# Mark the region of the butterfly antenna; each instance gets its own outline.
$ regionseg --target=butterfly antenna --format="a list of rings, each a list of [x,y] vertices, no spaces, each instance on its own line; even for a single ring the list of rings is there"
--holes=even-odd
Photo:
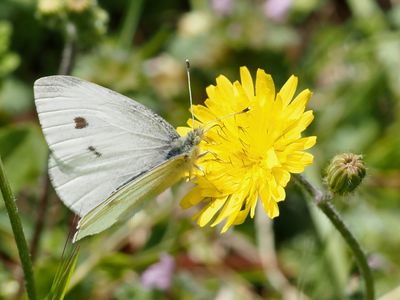
[[[192,127],[194,127],[194,120],[193,107],[193,103],[191,87],[190,70],[190,63],[188,59],[186,59],[186,69],[188,85],[189,95],[190,105],[190,109],[192,117]]]
[[[206,128],[206,132],[207,131],[214,127],[218,125],[218,121],[220,121],[229,118],[234,117],[237,115],[249,112],[252,109],[249,107],[247,107],[242,110],[237,112],[231,113],[227,115],[217,118],[213,120],[211,120],[204,124],[204,128]]]

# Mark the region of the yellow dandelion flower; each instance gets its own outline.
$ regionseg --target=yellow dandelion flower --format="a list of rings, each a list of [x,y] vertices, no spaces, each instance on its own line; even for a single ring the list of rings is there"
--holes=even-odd
[[[293,99],[297,85],[297,77],[292,75],[276,95],[273,78],[263,70],[257,69],[255,87],[248,68],[240,67],[241,82],[232,83],[222,75],[217,78],[215,86],[211,85],[206,89],[208,97],[204,105],[195,105],[192,110],[196,119],[194,124],[189,120],[189,127],[178,127],[178,132],[183,135],[195,127],[205,127],[204,139],[199,146],[201,155],[196,162],[197,167],[193,171],[193,181],[197,184],[180,203],[183,208],[188,208],[204,202],[203,207],[195,216],[199,225],[204,226],[210,223],[214,226],[226,220],[222,232],[226,231],[230,226],[243,223],[248,214],[254,218],[256,203],[260,200],[267,215],[271,218],[279,216],[278,202],[285,199],[285,187],[290,179],[291,173],[301,173],[313,160],[313,156],[303,150],[311,148],[316,142],[316,136],[302,137],[302,133],[313,120],[313,111],[305,111],[305,107],[312,94],[308,89],[304,90]]]

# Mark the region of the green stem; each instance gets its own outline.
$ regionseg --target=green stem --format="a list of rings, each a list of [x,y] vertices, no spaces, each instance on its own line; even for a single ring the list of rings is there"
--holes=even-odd
[[[23,229],[16,205],[14,196],[12,192],[11,187],[7,179],[2,161],[0,156],[0,187],[3,197],[14,235],[20,258],[23,270],[25,277],[25,285],[29,300],[37,300],[36,295],[32,265],[29,252],[27,243],[24,234]]]
[[[353,253],[365,283],[365,300],[375,300],[374,283],[371,270],[368,264],[366,256],[359,243],[343,221],[332,202],[333,196],[330,194],[325,194],[316,188],[306,179],[300,175],[294,175],[297,184],[301,186],[305,191],[308,194],[313,198],[315,203],[329,219],[342,236]]]
[[[74,23],[67,22],[65,26],[66,26],[65,31],[65,44],[63,49],[62,54],[61,60],[58,73],[60,75],[70,75],[74,65],[76,52],[77,29]]]
[[[135,33],[138,25],[144,1],[142,0],[131,0],[129,4],[127,14],[125,17],[122,29],[119,38],[119,45],[124,48],[128,48],[131,46],[133,39]]]

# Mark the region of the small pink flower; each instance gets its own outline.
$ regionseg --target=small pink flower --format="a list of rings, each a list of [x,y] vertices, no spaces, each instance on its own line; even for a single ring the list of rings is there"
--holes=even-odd
[[[142,273],[141,278],[141,282],[143,286],[149,289],[155,288],[153,289],[167,290],[171,285],[173,273],[175,267],[175,263],[173,257],[164,253],[160,255],[160,261],[154,264],[149,267]]]
[[[286,20],[287,15],[292,4],[292,0],[266,0],[264,4],[264,11],[265,15],[274,21],[278,22],[282,22]]]
[[[232,11],[233,7],[233,3],[232,0],[212,0],[211,4],[214,11],[218,14],[223,16],[230,15]]]

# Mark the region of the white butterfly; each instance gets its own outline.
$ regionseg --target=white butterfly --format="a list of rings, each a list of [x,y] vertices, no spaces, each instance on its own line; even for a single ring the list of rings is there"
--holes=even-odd
[[[86,236],[95,234],[108,228],[117,222],[126,220],[140,210],[144,203],[181,179],[193,166],[198,154],[198,146],[204,134],[202,128],[194,129],[184,137],[180,137],[174,128],[162,118],[144,106],[129,98],[101,86],[70,76],[50,76],[38,79],[34,85],[35,102],[40,121],[45,137],[50,149],[49,172],[52,183],[57,193],[65,205],[81,216],[74,239],[76,241]]]

